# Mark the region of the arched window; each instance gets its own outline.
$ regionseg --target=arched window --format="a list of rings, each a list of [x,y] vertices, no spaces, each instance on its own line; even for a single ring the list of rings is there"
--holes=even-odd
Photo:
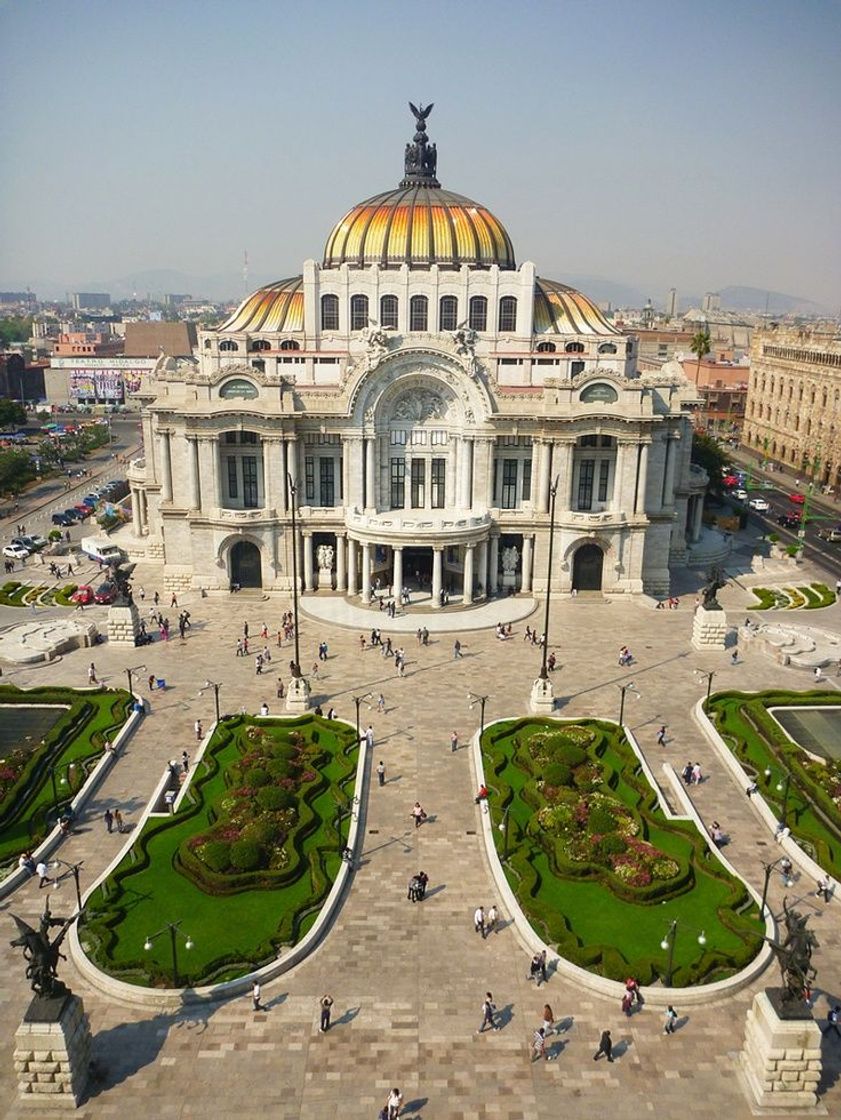
[[[392,328],[396,329],[398,326],[398,298],[394,295],[383,295],[380,300],[380,325],[385,328]]]
[[[517,309],[517,302],[516,297],[510,296],[502,296],[499,302],[499,315],[498,330],[501,332],[512,332],[516,331]]]
[[[271,349],[271,345],[269,341],[261,339],[258,339],[253,342],[250,347],[253,352],[265,351]]]
[[[300,344],[296,340],[286,339],[280,343],[280,349],[285,351],[300,350]]]
[[[470,298],[469,305],[469,327],[473,330],[482,332],[487,330],[487,299],[483,296],[475,296]]]
[[[321,296],[321,329],[324,331],[337,331],[339,328],[339,303],[338,296],[330,294]]]
[[[410,331],[426,331],[428,328],[428,301],[426,296],[417,295],[410,298]]]
[[[556,352],[556,345],[552,342],[539,342],[536,348],[537,352],[552,353]]]
[[[451,331],[456,329],[458,325],[458,301],[456,296],[442,296],[439,301],[439,330],[444,331]]]
[[[364,295],[353,295],[350,302],[351,322],[351,331],[357,331],[366,329],[368,325],[368,297]]]
[[[239,348],[237,343],[229,339],[224,339],[219,346],[220,351],[230,352],[234,351],[238,351]]]
[[[583,344],[579,342],[570,342],[565,345],[565,353],[583,353],[585,348]]]
[[[617,353],[617,348],[614,343],[607,342],[599,345],[598,350],[598,354],[613,354]]]

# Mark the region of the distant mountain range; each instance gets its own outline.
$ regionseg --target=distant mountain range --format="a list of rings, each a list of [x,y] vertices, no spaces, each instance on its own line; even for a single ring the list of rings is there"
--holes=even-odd
[[[70,289],[63,289],[48,281],[30,283],[40,299],[64,299],[67,291],[108,292],[116,300],[150,297],[159,301],[167,293],[189,294],[197,299],[204,298],[214,301],[234,301],[264,285],[283,278],[279,275],[250,275],[246,286],[241,275],[231,272],[203,276],[174,269],[153,269],[104,280],[89,280]],[[770,314],[797,313],[807,315],[835,314],[833,310],[803,297],[747,286],[728,286],[718,289],[723,310],[763,312],[767,309]],[[550,269],[545,274],[580,290],[597,302],[615,307],[643,307],[650,297],[655,307],[662,307],[664,294],[600,276],[577,273],[562,275]],[[701,307],[701,294],[684,294],[678,291],[680,310]],[[17,290],[21,285],[0,284],[0,289]]]

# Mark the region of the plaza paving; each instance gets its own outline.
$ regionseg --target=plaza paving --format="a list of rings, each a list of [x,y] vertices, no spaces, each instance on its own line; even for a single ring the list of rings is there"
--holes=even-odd
[[[540,654],[521,640],[527,621],[542,627],[541,609],[514,626],[514,640],[502,644],[491,629],[463,631],[463,660],[452,661],[452,634],[431,636],[429,647],[418,648],[412,635],[400,635],[409,657],[404,680],[373,650],[360,654],[357,630],[302,618],[301,660],[309,666],[323,637],[331,650],[313,692],[352,720],[354,693],[383,691],[388,709],[384,716],[361,707],[363,724],[374,723],[374,760],[384,759],[389,783],[368,793],[364,856],[334,927],[310,959],[263,989],[268,1012],[253,1014],[249,998],[159,1015],[110,1003],[65,967],[64,974],[85,1002],[104,1079],[77,1114],[85,1118],[349,1117],[374,1120],[391,1084],[400,1086],[412,1114],[433,1118],[588,1118],[608,1114],[615,1120],[651,1114],[743,1119],[751,1115],[735,1074],[752,992],[778,978],[770,969],[755,987],[717,1005],[685,1012],[679,1033],[664,1038],[659,1013],[646,1010],[626,1021],[616,1002],[586,993],[556,976],[539,992],[526,979],[528,961],[509,925],[483,943],[472,931],[472,910],[495,899],[481,844],[468,749],[450,753],[449,732],[458,728],[463,743],[476,728],[477,710],[468,711],[468,689],[489,694],[487,720],[523,712]],[[655,611],[642,602],[563,601],[553,607],[550,634],[559,659],[554,682],[565,716],[618,715],[620,682],[634,679],[642,697],[626,703],[626,718],[658,774],[663,760],[700,762],[708,779],[694,793],[702,816],[719,819],[733,840],[727,853],[740,872],[761,888],[763,859],[777,854],[746,799],[694,725],[689,711],[703,690],[692,669],[716,669],[715,687],[812,686],[809,677],[752,653],[734,667],[727,653],[698,655],[690,647],[691,597],[678,611]],[[151,712],[108,777],[80,827],[58,853],[67,860],[84,859],[83,886],[108,863],[121,840],[107,834],[100,816],[109,804],[134,821],[168,759],[194,747],[193,720],[212,718],[213,693],[197,694],[207,676],[222,682],[222,711],[257,710],[264,698],[275,713],[274,672],[256,678],[252,659],[236,659],[233,648],[246,618],[254,635],[264,620],[275,629],[287,602],[244,593],[215,599],[185,596],[195,626],[188,639],[137,650],[94,650],[99,675],[121,686],[125,667],[142,663],[171,687],[149,695]],[[0,941],[5,981],[0,992],[0,1029],[6,1041],[0,1066],[0,1117],[34,1115],[16,1102],[10,1040],[29,999],[21,962],[8,947],[12,911],[32,921],[40,912],[44,894],[31,882],[0,906],[7,933]],[[800,881],[792,892],[809,911],[820,942],[817,1016],[841,994],[841,900],[817,906],[811,882]],[[46,668],[11,669],[3,677],[16,683],[85,685],[90,652],[81,650]],[[528,1043],[547,999],[565,1028],[551,1042],[557,1061],[530,1065]],[[829,1043],[823,1102],[836,1116],[841,1108],[841,1043]],[[482,997],[489,988],[503,1012],[504,1029],[477,1037]],[[430,875],[430,894],[421,906],[406,901],[406,879],[421,867]],[[591,1061],[599,1033],[606,1026],[612,1030],[618,1058],[613,1065]],[[319,1035],[317,1000],[326,991],[334,995],[334,1028]],[[747,595],[729,586],[722,595],[733,621],[742,619]],[[416,833],[408,810],[417,797],[431,819]],[[616,668],[616,651],[627,642],[638,660],[630,670]],[[175,906],[160,921],[182,918],[195,941],[203,936]],[[136,573],[149,597],[156,584],[152,569]],[[836,608],[821,612],[820,624],[840,629]],[[286,680],[291,652],[287,645],[275,663]],[[667,723],[668,747],[655,746],[656,729]],[[371,623],[388,635],[385,617],[371,611]],[[66,886],[52,904],[72,904]],[[775,875],[770,898],[778,908],[781,900]]]

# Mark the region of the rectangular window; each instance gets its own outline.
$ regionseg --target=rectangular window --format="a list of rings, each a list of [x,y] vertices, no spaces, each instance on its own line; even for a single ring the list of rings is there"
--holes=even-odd
[[[315,498],[314,465],[314,456],[305,456],[305,501],[309,503],[314,502]]]
[[[257,460],[255,456],[243,456],[242,461],[243,489],[243,504],[245,508],[258,508],[258,489]]]
[[[503,459],[501,508],[506,509],[512,509],[516,507],[517,501],[517,473],[518,459]]]
[[[526,459],[523,463],[522,492],[522,497],[523,501],[529,501],[531,498],[531,485],[532,463],[532,459]]]
[[[430,433],[430,441],[432,446],[442,446],[446,444],[448,440],[448,433],[444,430],[432,430]]]
[[[414,429],[411,434],[411,441],[412,445],[425,445],[427,441],[427,432],[422,429]]]
[[[598,501],[605,502],[608,498],[608,487],[610,468],[610,462],[605,460],[600,463],[599,473],[598,494]]]
[[[440,509],[445,507],[445,476],[446,460],[443,458],[433,458],[431,465],[431,504],[433,509]]]
[[[240,437],[239,442],[242,444],[256,444],[257,440],[257,433],[250,431],[240,432]]]
[[[334,460],[331,458],[320,458],[319,462],[320,464],[319,470],[320,474],[319,483],[319,504],[323,507],[333,507],[335,503]]]
[[[498,492],[499,470],[500,461],[494,458],[493,463],[492,493],[494,504],[498,504]]]
[[[237,499],[238,493],[237,468],[237,459],[232,456],[227,458],[228,492],[229,497],[233,499]]]
[[[411,460],[411,508],[425,508],[425,459],[415,458]]]
[[[390,461],[390,504],[392,509],[400,509],[404,507],[405,501],[405,461],[401,458],[392,458]]]
[[[396,430],[392,429],[390,433],[390,442],[392,446],[406,445],[407,432],[404,430]]]
[[[593,487],[595,464],[595,460],[581,460],[579,464],[579,472],[578,501],[577,506],[579,510],[590,510],[592,507],[593,493]]]
[[[338,460],[338,498],[340,503],[344,500],[343,479],[343,458],[341,455]]]
[[[224,439],[225,443],[230,444],[236,444],[237,440],[237,433],[234,431],[228,431],[224,433]]]

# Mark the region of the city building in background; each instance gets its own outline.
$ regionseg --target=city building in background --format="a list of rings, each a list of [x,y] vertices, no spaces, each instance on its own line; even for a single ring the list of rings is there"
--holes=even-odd
[[[111,295],[107,293],[73,292],[70,296],[70,303],[73,308],[78,311],[89,310],[107,310],[111,305]]]
[[[300,274],[256,290],[217,329],[200,331],[196,358],[162,357],[142,386],[145,456],[129,467],[134,516],[132,554],[162,561],[169,588],[291,587],[292,553],[289,476],[296,487],[302,541],[298,567],[306,590],[329,587],[368,602],[378,581],[399,601],[402,587],[422,588],[436,607],[450,594],[466,605],[486,596],[545,588],[552,484],[557,482],[553,583],[560,591],[669,594],[671,566],[686,563],[688,545],[699,539],[706,474],[690,464],[695,393],[677,363],[640,375],[635,339],[619,332],[581,291],[538,276],[532,262],[518,263],[505,226],[485,207],[439,186],[436,152],[426,138],[426,112],[415,110],[417,131],[405,150],[404,177],[398,186],[350,207],[328,234],[321,261],[307,260]]]
[[[784,464],[811,477],[820,485],[838,489],[841,482],[841,330],[828,324],[811,329],[773,325],[754,332],[743,442],[769,460]]]
[[[668,290],[665,303],[665,316],[667,320],[675,319],[678,314],[678,297],[676,288],[673,287]]]

